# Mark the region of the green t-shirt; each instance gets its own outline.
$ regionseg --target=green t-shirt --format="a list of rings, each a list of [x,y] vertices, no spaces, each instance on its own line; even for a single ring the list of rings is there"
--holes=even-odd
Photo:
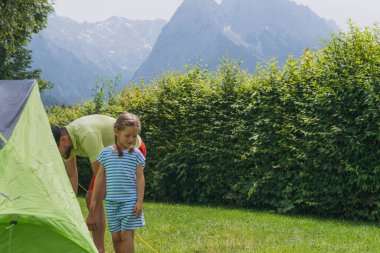
[[[111,117],[103,115],[90,115],[79,118],[66,126],[67,131],[70,137],[73,144],[73,148],[70,155],[70,160],[74,154],[75,155],[89,158],[90,162],[95,162],[100,151],[104,148],[115,143],[114,134],[113,128],[116,120]],[[135,147],[139,148],[140,144],[140,138],[139,136]]]

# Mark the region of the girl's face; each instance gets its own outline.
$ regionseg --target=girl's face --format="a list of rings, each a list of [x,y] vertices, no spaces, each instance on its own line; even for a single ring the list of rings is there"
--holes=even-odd
[[[127,126],[120,130],[114,128],[114,131],[118,141],[118,145],[123,149],[127,149],[136,144],[137,136],[139,131],[138,127],[132,126]]]

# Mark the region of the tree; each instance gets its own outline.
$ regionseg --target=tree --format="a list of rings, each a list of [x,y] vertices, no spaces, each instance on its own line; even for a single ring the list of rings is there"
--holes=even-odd
[[[0,79],[38,79],[41,91],[52,86],[52,84],[43,80],[40,75],[41,70],[31,70],[31,64],[32,60],[31,55],[31,50],[28,49],[28,45],[31,39],[31,35],[46,27],[48,14],[53,10],[52,3],[48,0],[0,0]]]

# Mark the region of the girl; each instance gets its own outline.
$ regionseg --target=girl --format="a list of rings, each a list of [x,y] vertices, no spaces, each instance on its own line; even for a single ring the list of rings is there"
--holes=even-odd
[[[115,144],[107,147],[102,150],[97,159],[100,164],[98,172],[95,181],[90,207],[90,212],[87,221],[90,230],[96,231],[98,222],[96,208],[102,200],[102,190],[106,186],[106,193],[105,197],[106,207],[106,214],[109,226],[109,229],[112,234],[112,240],[115,252],[119,253],[134,252],[134,229],[144,226],[145,222],[142,211],[145,183],[143,171],[145,164],[145,159],[141,151],[134,147],[137,137],[141,129],[140,119],[135,115],[130,113],[123,113],[117,120],[114,126]]]

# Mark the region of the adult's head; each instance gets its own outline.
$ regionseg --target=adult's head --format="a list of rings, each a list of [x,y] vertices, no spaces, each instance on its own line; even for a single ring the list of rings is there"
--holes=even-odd
[[[119,156],[123,156],[123,149],[129,149],[129,151],[133,151],[135,145],[138,137],[137,137],[141,130],[141,125],[139,117],[134,114],[130,113],[124,113],[119,116],[114,125],[115,140],[116,148],[117,146]]]
[[[56,143],[62,158],[67,159],[69,158],[73,145],[71,140],[66,129],[64,127],[54,126],[56,125],[51,125],[51,129]]]

